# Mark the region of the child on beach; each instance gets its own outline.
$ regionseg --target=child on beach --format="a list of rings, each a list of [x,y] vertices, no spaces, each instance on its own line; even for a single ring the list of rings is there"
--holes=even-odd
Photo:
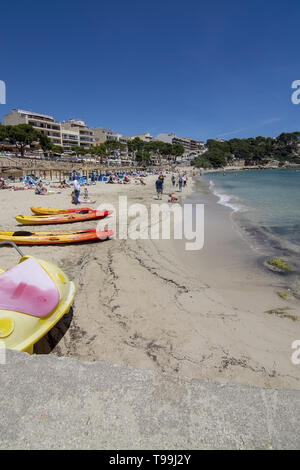
[[[172,203],[176,203],[178,200],[178,199],[175,195],[171,194],[169,194],[169,198],[168,202]]]
[[[85,186],[84,191],[84,200],[87,200],[88,198],[88,190]]]

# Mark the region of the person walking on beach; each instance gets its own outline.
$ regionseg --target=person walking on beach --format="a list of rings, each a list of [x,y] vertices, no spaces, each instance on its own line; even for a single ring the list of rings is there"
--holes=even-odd
[[[161,178],[159,177],[156,181],[155,186],[156,184],[156,190],[158,199],[162,199],[163,185],[163,178]]]
[[[171,179],[173,187],[175,187],[176,179],[174,174],[173,174]]]
[[[185,174],[182,179],[183,179],[183,187],[186,187],[187,181],[187,177]]]
[[[80,184],[78,180],[78,178],[77,176],[73,182],[74,188],[74,203],[75,205],[79,204],[78,197],[79,199],[80,191]]]
[[[179,187],[179,191],[182,191],[183,180],[181,176],[182,175],[179,175],[178,182]]]
[[[161,173],[159,177],[159,178],[162,182],[162,192],[161,192],[163,195],[163,187],[165,176]]]

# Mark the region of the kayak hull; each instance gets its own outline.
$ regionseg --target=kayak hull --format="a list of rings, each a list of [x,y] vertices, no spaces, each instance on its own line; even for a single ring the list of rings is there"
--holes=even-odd
[[[43,225],[54,224],[73,223],[85,221],[101,219],[106,217],[112,213],[112,211],[93,211],[90,210],[86,211],[80,211],[83,213],[72,213],[66,214],[42,215],[26,216],[20,215],[15,217],[18,222],[23,225]]]
[[[18,245],[49,245],[79,243],[106,240],[114,235],[114,231],[98,231],[94,228],[89,230],[66,231],[32,232],[24,232],[20,231],[16,232],[0,232],[0,241],[11,241]]]

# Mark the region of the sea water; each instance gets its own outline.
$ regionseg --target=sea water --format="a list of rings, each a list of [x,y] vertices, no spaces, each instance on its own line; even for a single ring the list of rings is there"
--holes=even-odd
[[[219,203],[231,208],[234,219],[249,238],[254,246],[259,249],[272,249],[275,255],[289,257],[300,269],[300,169],[263,169],[261,170],[250,170],[207,173],[199,177],[200,181],[205,183],[218,198]]]

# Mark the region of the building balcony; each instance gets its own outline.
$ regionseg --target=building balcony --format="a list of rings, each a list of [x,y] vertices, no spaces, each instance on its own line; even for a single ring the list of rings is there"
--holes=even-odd
[[[36,122],[42,122],[46,123],[48,122],[52,123],[50,122],[55,122],[54,119],[52,119],[40,116],[35,116],[27,115],[27,118]]]
[[[92,144],[94,143],[94,139],[82,138],[81,136],[80,141],[80,142],[88,144]]]

